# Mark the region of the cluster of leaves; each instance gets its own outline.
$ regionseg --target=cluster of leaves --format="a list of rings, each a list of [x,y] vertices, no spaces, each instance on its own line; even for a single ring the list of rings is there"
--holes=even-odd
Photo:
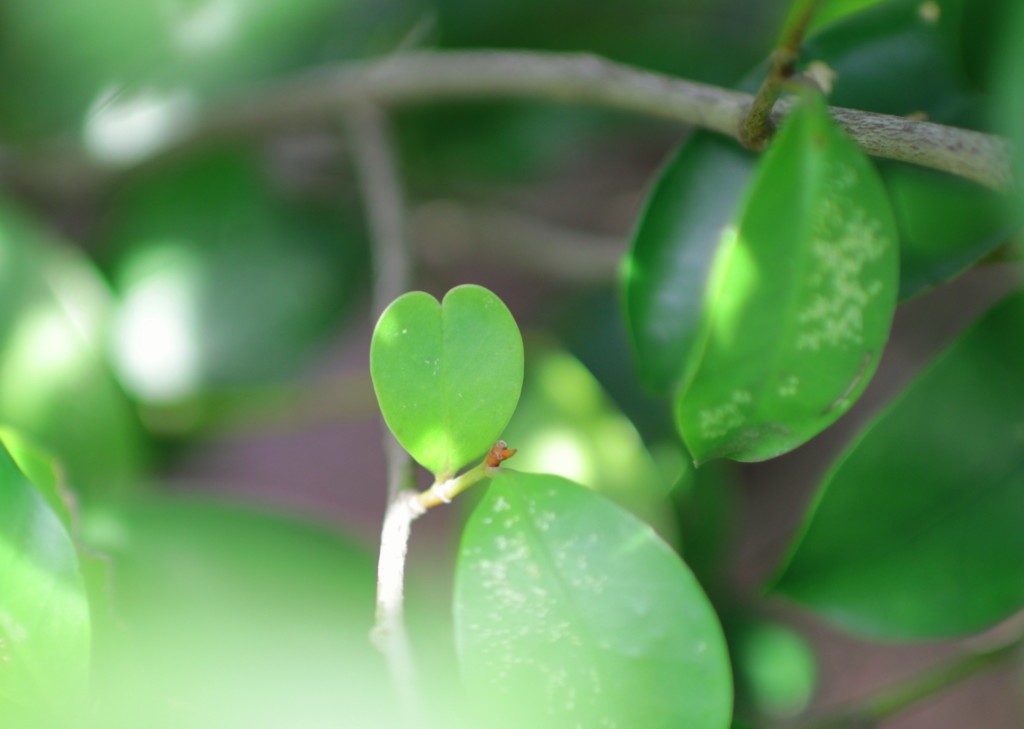
[[[650,448],[578,359],[548,343],[532,348],[524,381],[522,340],[509,311],[480,287],[457,287],[441,305],[423,293],[401,298],[379,322],[370,363],[382,410],[399,441],[440,481],[454,476],[504,434],[519,450],[517,469],[496,472],[462,530],[454,599],[455,640],[465,692],[492,725],[726,727],[735,701],[756,713],[795,713],[806,704],[812,670],[801,640],[778,626],[734,619],[721,572],[728,492],[716,459],[759,461],[794,449],[837,421],[863,393],[882,355],[897,304],[961,274],[1005,242],[1019,226],[1003,196],[937,173],[892,163],[874,164],[830,121],[820,96],[804,94],[767,154],[758,159],[727,140],[695,133],[664,167],[639,221],[625,267],[625,313],[642,379],[671,402],[676,435],[699,472],[644,430]],[[361,225],[350,211],[319,203],[317,187],[284,189],[250,148],[206,149],[119,180],[91,237],[97,268],[7,202],[0,210],[0,418],[7,425],[0,450],[0,724],[15,726],[138,726],[159,720],[169,726],[335,725],[395,726],[384,670],[367,644],[373,583],[372,557],[351,542],[305,522],[209,502],[168,498],[141,487],[166,444],[156,434],[194,438],[204,423],[231,410],[237,387],[294,372],[337,326],[368,274]],[[855,635],[899,641],[959,636],[987,628],[1024,606],[1021,439],[1024,298],[1017,292],[987,313],[871,421],[833,465],[768,592],[794,601]],[[167,29],[166,4],[106,0],[80,12],[52,13],[44,2],[9,2],[1,66],[15,82],[0,115],[4,137],[25,143],[74,129],[91,106],[84,137],[97,156],[121,162],[147,147],[112,145],[102,123],[146,100],[180,114],[241,83],[252,84],[337,55],[358,56],[393,47],[421,8],[400,2],[373,34],[351,32],[375,12],[373,3],[269,2],[246,14],[235,1],[179,9]],[[1017,179],[1024,177],[1024,46],[985,17],[999,2],[837,0],[826,5],[801,61],[825,63],[836,75],[828,103],[1011,133]],[[505,107],[475,113],[417,112],[399,120],[414,176],[512,169],[552,154],[552,112]],[[530,36],[538,24],[520,2],[490,3],[483,37],[475,4],[448,0],[437,6],[442,43],[575,47],[573,39]],[[596,20],[582,43],[620,59],[694,76],[704,57],[673,44],[625,43],[618,24]],[[114,69],[125,86],[112,104],[100,92]],[[749,59],[737,52],[711,81],[725,79]],[[673,38],[687,23],[655,23]],[[1024,12],[1004,23],[1019,38]],[[561,127],[578,132],[589,124],[574,116]]]

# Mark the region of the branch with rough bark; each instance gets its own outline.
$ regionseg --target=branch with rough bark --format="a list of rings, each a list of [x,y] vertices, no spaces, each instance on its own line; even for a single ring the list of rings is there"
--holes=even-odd
[[[338,114],[339,110],[371,104],[386,108],[444,100],[479,98],[516,98],[601,106],[671,120],[738,138],[754,97],[748,94],[647,71],[584,54],[488,51],[419,51],[393,56],[383,60],[348,64],[326,68],[238,95],[210,109],[165,146],[164,154],[221,137],[263,132]],[[1012,182],[1007,141],[993,135],[909,118],[841,108],[831,108],[834,117],[868,154],[918,165],[958,175],[997,190],[1008,189]],[[771,121],[776,125],[786,114],[790,105],[784,100],[775,105]]]

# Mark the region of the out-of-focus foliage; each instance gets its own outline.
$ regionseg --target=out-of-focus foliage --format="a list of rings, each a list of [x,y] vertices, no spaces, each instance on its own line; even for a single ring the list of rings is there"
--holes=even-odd
[[[559,475],[592,489],[615,501],[652,525],[666,540],[675,541],[676,528],[671,515],[669,489],[672,477],[659,470],[633,425],[615,407],[596,380],[579,361],[566,353],[535,343],[526,364],[526,376],[519,405],[503,436],[508,443],[519,450],[514,462],[516,471]]]
[[[112,307],[109,294],[84,256],[56,240],[25,215],[6,205],[0,208],[0,408],[0,420],[22,431],[51,453],[58,455],[75,487],[84,494],[104,494],[135,489],[144,461],[145,437],[130,404],[109,369],[106,350]]]
[[[225,504],[162,498],[108,505],[85,513],[83,527],[87,545],[110,558],[117,615],[99,628],[104,639],[97,647],[96,680],[99,708],[96,727],[149,725],[155,706],[161,707],[158,726],[243,726],[299,724],[310,727],[336,726],[341,715],[355,725],[384,729],[395,722],[380,659],[367,640],[372,617],[373,561],[369,554],[338,535],[300,521]]]
[[[74,545],[63,521],[18,467],[6,449],[0,446],[0,627],[0,716],[18,726],[40,726],[65,723],[80,715],[88,703],[92,633],[89,604]]]
[[[226,151],[199,156],[157,171],[144,179],[132,179],[118,191],[100,237],[119,301],[114,335],[115,356],[121,378],[139,398],[156,403],[192,398],[205,390],[265,382],[294,373],[336,328],[363,285],[367,271],[362,233],[338,204],[289,198],[273,188],[269,173],[250,152]]]

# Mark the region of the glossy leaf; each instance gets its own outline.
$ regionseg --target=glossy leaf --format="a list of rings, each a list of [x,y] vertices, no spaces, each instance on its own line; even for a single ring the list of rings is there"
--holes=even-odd
[[[670,391],[682,376],[684,363],[692,351],[700,325],[711,264],[720,246],[722,233],[735,214],[736,206],[752,172],[755,158],[732,141],[707,133],[696,133],[680,150],[662,172],[645,205],[625,269],[626,312],[632,342],[637,355],[641,375],[652,388],[662,392]]]
[[[917,0],[890,0],[821,30],[804,45],[801,69],[816,61],[825,61],[835,74],[829,101],[833,105],[905,116],[923,116],[931,121],[963,127],[985,129],[984,105],[967,83],[953,39],[961,30],[961,0],[940,0],[927,6]],[[900,299],[908,299],[963,272],[1007,239],[1012,229],[1003,210],[1002,196],[978,185],[944,173],[890,161],[879,161],[877,165],[889,192],[900,233]]]
[[[0,717],[53,721],[67,710],[66,718],[81,710],[89,677],[91,629],[88,601],[74,546],[61,520],[17,466],[5,448],[0,447],[0,624]]]
[[[374,331],[370,355],[370,370],[381,411],[391,431],[412,457],[442,480],[485,453],[500,436],[516,408],[523,380],[523,343],[514,318],[498,297],[480,286],[464,285],[450,290],[441,303],[425,292],[410,292],[396,299],[382,314]]]
[[[1024,607],[1024,580],[1020,579],[1024,555],[1024,461],[1021,445],[1024,428],[1024,339],[1024,295],[1019,292],[991,311],[915,381],[901,397],[871,425],[826,478],[790,558],[773,588],[851,631],[870,636],[898,639],[950,636],[981,630]]]
[[[643,211],[626,264],[625,305],[635,355],[645,383],[661,392],[669,392],[682,375],[692,348],[705,296],[711,260],[720,245],[722,228],[734,217],[739,196],[753,173],[755,158],[727,140],[697,132],[665,165]],[[949,37],[956,29],[956,3],[942,2],[938,19],[928,20],[918,0],[889,0],[847,15],[845,6],[865,5],[861,2],[826,4],[822,12],[827,20],[832,6],[845,17],[826,24],[804,44],[799,69],[805,71],[811,63],[824,63],[835,72],[830,104],[899,115],[923,114],[934,121],[962,126],[978,126],[981,107],[954,63]],[[892,199],[900,240],[900,299],[906,299],[959,274],[1005,240],[1010,228],[1000,210],[1000,195],[938,172],[882,160],[877,165]],[[751,74],[744,88],[753,92],[765,72],[764,66]]]
[[[866,156],[828,117],[821,99],[809,95],[790,116],[759,165],[736,225],[722,246],[714,264],[699,356],[691,360],[692,376],[676,401],[677,423],[695,462],[724,456],[743,461],[763,460],[795,448],[833,422],[856,400],[872,374],[886,340],[895,304],[898,265],[895,227],[882,184]]]
[[[727,651],[717,618],[694,577],[674,552],[643,523],[605,499],[562,478],[505,471],[495,477],[464,529],[458,562],[454,604],[457,647],[468,694],[487,708],[488,723],[517,727],[620,726],[722,729],[730,724],[732,693]]]

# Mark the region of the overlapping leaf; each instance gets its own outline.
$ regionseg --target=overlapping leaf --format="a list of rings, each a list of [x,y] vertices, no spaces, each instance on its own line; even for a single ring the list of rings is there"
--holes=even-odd
[[[695,462],[723,456],[745,461],[762,460],[790,450],[824,429],[853,403],[871,376],[886,340],[895,303],[898,267],[896,233],[884,188],[866,156],[829,118],[820,98],[808,95],[790,116],[759,165],[735,225],[726,230],[712,269],[702,333],[689,363],[691,373],[675,402],[678,427]]]
[[[626,314],[640,370],[648,386],[669,393],[685,373],[706,295],[714,252],[721,246],[721,230],[737,213],[735,205],[752,174],[756,159],[733,143],[700,133],[693,136],[664,168],[641,217],[626,268]],[[954,63],[950,37],[958,31],[959,2],[936,3],[927,13],[916,0],[894,0],[883,3],[847,3],[874,6],[825,25],[803,47],[801,71],[814,62],[824,62],[835,74],[829,100],[831,104],[901,115],[924,115],[931,120],[963,126],[979,124],[979,107]],[[900,235],[900,299],[907,298],[956,275],[1004,241],[1010,229],[998,194],[938,172],[895,163],[881,163],[879,167],[888,189]],[[748,89],[757,87],[764,70],[752,74]],[[848,11],[838,2],[833,9],[840,15]]]
[[[773,589],[809,607],[851,631],[872,636],[903,639],[948,636],[980,630],[1024,607],[1024,529],[1024,379],[1024,338],[1024,294],[1017,293],[989,313],[914,382],[904,395],[872,424],[827,477],[789,560]]]

